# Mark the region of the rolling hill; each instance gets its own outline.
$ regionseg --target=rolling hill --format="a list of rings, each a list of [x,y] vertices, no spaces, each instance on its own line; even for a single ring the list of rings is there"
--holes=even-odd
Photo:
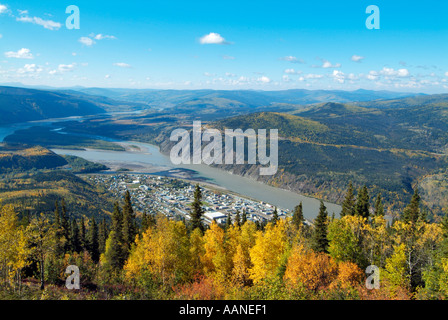
[[[147,104],[154,107],[161,108],[175,107],[187,103],[191,106],[197,102],[197,105],[204,105],[204,101],[217,101],[222,105],[222,100],[227,100],[234,104],[236,102],[241,105],[253,107],[259,107],[282,103],[296,105],[304,105],[325,102],[341,102],[368,101],[383,99],[389,99],[416,96],[416,94],[382,91],[360,90],[353,91],[331,90],[312,90],[298,89],[278,91],[233,90],[159,90],[137,89],[114,89],[92,88],[76,88],[75,90],[84,93],[108,97],[117,100]]]
[[[447,193],[448,141],[448,97],[442,95],[435,97],[416,97],[420,102],[404,107],[409,99],[394,100],[389,107],[385,102],[380,110],[363,104],[322,103],[295,110],[289,113],[265,112],[242,115],[212,122],[211,126],[222,130],[226,128],[257,129],[278,129],[281,138],[279,142],[279,172],[273,176],[258,176],[255,166],[244,165],[238,166],[219,166],[234,173],[254,178],[276,186],[338,202],[343,198],[348,181],[353,181],[356,187],[366,183],[374,195],[381,193],[387,204],[395,203],[387,209],[399,209],[408,201],[415,187],[419,185],[425,204],[435,212],[440,213],[447,209],[448,204],[442,197]]]
[[[0,124],[7,124],[53,118],[60,118],[64,117],[92,115],[113,111],[124,111],[148,108],[147,106],[141,105],[134,103],[127,103],[120,101],[115,101],[109,98],[90,95],[85,94],[74,91],[51,91],[11,87],[0,87],[0,112],[2,116],[0,118]]]

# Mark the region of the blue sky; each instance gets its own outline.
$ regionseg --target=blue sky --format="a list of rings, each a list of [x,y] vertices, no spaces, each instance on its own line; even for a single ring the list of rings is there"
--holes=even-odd
[[[275,90],[299,88],[355,90],[361,88],[367,89],[437,93],[448,92],[448,1],[429,0],[417,2],[401,1],[331,1],[185,1],[83,1],[24,1],[0,0],[0,83],[20,82],[28,85],[112,87],[170,89],[197,89],[201,88]],[[66,29],[66,7],[73,4],[80,8],[80,30]],[[373,3],[380,9],[380,30],[366,29],[366,8]]]

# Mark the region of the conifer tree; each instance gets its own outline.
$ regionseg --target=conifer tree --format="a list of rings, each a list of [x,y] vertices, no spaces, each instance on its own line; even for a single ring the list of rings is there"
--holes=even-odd
[[[112,222],[111,231],[114,231],[117,235],[120,240],[121,243],[122,239],[122,226],[123,216],[120,208],[118,202],[115,202],[114,206],[114,210],[112,214]]]
[[[54,219],[54,225],[56,229],[57,229],[61,228],[60,219],[60,215],[58,201],[55,201]]]
[[[87,248],[86,233],[84,217],[81,217],[79,231],[79,240],[81,248],[81,251],[86,250]]]
[[[123,244],[122,225],[123,219],[123,215],[121,211],[118,203],[116,202],[114,206],[114,210],[112,216],[112,225],[111,230],[108,236],[106,243],[104,255],[106,260],[105,265],[106,265],[113,270],[117,271],[121,269],[124,263],[126,255],[124,251]]]
[[[370,207],[369,200],[370,200],[367,188],[367,186],[365,185],[359,189],[357,198],[355,206],[355,215],[362,216],[360,217],[368,218],[370,215],[370,210],[369,212]]]
[[[340,215],[342,217],[348,215],[354,215],[355,213],[355,201],[354,190],[352,182],[349,182],[348,189],[344,200],[342,204],[342,209]]]
[[[426,223],[428,222],[428,214],[429,216],[428,209],[425,207],[423,207],[420,211],[420,213],[419,220]]]
[[[60,213],[59,208],[58,201],[55,201],[54,222],[53,222],[55,233],[56,242],[55,249],[55,256],[59,256],[64,253],[63,234],[63,233],[60,221]]]
[[[241,225],[244,225],[247,221],[247,214],[246,209],[243,209],[242,219],[241,221]]]
[[[97,263],[99,260],[99,246],[98,227],[96,221],[94,217],[92,217],[92,221],[89,230],[87,240],[88,238],[88,250],[91,256],[93,261]]]
[[[380,194],[378,194],[375,203],[374,212],[374,216],[384,216],[384,207],[382,203],[382,198]]]
[[[131,199],[129,191],[126,191],[125,196],[123,210],[122,233],[123,237],[123,241],[124,253],[128,253],[131,247],[131,244],[134,242],[136,234],[136,221],[135,214],[132,207]]]
[[[231,226],[232,223],[231,222],[232,218],[231,220],[231,216],[230,211],[227,215],[226,222],[224,228],[226,230],[228,230]]]
[[[148,228],[153,226],[157,223],[153,214],[149,214],[146,212],[144,212],[142,217],[141,228],[141,233],[145,232]]]
[[[417,221],[420,216],[420,198],[418,190],[418,188],[416,188],[409,204],[405,209],[403,213],[403,217],[402,217],[405,222],[409,222],[413,223],[417,222]]]
[[[73,219],[71,223],[70,234],[70,248],[72,252],[80,252],[81,250],[81,246],[79,234],[79,228],[76,219]]]
[[[277,207],[275,207],[271,220],[271,222],[274,226],[279,220],[279,219]]]
[[[240,211],[238,210],[236,211],[235,222],[238,227],[242,226],[241,225],[241,220]]]
[[[192,204],[191,223],[191,229],[192,231],[198,228],[203,232],[204,231],[204,227],[202,223],[202,217],[204,213],[204,211],[202,207],[202,193],[199,184],[197,184],[195,189],[194,196],[194,200]]]
[[[326,207],[321,200],[319,212],[314,222],[314,228],[312,240],[312,249],[317,252],[321,252],[328,253],[328,248],[329,244],[327,226],[328,215]]]
[[[69,250],[70,238],[70,228],[66,205],[64,199],[62,199],[61,202],[60,220],[60,224],[62,228],[62,234],[63,236],[66,240],[66,245],[64,249],[67,251]]]
[[[299,205],[295,207],[292,219],[293,224],[295,225],[297,229],[299,229],[303,226],[304,220],[303,209],[303,205],[301,201]]]
[[[441,221],[440,225],[442,230],[442,234],[444,238],[448,239],[448,213],[445,213],[445,214]]]
[[[125,261],[123,251],[123,247],[118,238],[117,233],[112,229],[107,239],[105,248],[104,257],[104,262],[102,259],[102,263],[107,271],[120,271],[123,267]]]
[[[102,221],[100,221],[98,229],[98,245],[99,253],[104,253],[105,249],[105,247],[108,235],[107,224],[105,218],[104,220],[104,217]]]

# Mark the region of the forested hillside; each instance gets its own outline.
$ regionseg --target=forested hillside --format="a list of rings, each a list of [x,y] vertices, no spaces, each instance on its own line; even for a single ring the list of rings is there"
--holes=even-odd
[[[222,167],[235,173],[252,176],[274,185],[288,188],[298,192],[321,197],[328,200],[340,202],[347,181],[352,181],[359,186],[366,183],[373,189],[382,193],[387,205],[391,205],[390,209],[403,207],[404,203],[409,199],[415,186],[419,185],[422,191],[424,202],[439,215],[447,209],[446,203],[441,195],[445,193],[445,169],[448,164],[446,152],[448,147],[448,99],[444,94],[433,98],[421,97],[403,99],[399,108],[396,104],[399,100],[391,102],[388,108],[377,109],[370,107],[336,103],[326,103],[310,106],[287,113],[263,112],[228,118],[214,122],[212,126],[222,130],[226,128],[278,129],[280,138],[279,145],[279,171],[274,177],[258,177],[256,168],[246,165]],[[426,103],[403,107],[409,99],[415,99]],[[437,189],[436,184],[443,189]]]

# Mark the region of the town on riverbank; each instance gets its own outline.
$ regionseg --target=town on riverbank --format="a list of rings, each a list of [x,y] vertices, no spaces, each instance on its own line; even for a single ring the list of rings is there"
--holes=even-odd
[[[83,176],[90,184],[104,186],[117,198],[122,198],[125,192],[129,190],[135,209],[139,212],[145,212],[151,214],[162,214],[172,219],[190,220],[191,207],[194,197],[195,182],[190,181],[147,174],[122,174],[95,174]],[[265,223],[271,219],[276,208],[279,218],[285,218],[291,214],[290,210],[274,206],[268,203],[248,198],[225,190],[217,188],[210,184],[201,184],[203,197],[204,221],[207,225],[214,221],[221,224],[226,222],[228,215],[233,221],[238,213],[246,212],[247,219],[254,222]]]

